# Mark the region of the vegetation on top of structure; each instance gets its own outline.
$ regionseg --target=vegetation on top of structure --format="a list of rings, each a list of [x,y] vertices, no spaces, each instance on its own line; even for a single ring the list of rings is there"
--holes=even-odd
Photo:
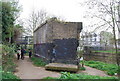
[[[41,67],[39,66],[45,66],[46,64],[43,60],[37,57],[34,57],[34,55],[31,59],[31,60],[35,66]]]
[[[118,66],[115,64],[110,64],[98,61],[86,61],[83,63],[87,66],[98,69],[103,71],[107,71],[105,72],[109,75],[115,75],[118,71]]]

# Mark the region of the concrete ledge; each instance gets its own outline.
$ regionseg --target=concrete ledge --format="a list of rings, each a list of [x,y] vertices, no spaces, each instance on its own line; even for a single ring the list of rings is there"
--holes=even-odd
[[[64,71],[77,72],[78,70],[78,69],[77,65],[69,64],[56,63],[49,63],[49,64],[45,66],[46,71],[47,70],[51,70]]]

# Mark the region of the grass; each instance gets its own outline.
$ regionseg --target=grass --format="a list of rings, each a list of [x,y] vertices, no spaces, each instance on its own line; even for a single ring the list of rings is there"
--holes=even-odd
[[[116,74],[118,70],[118,66],[115,64],[110,64],[98,61],[85,61],[85,63],[84,61],[85,65],[90,67],[98,69],[103,71],[107,71],[105,72],[109,75],[115,75],[115,72]]]
[[[106,77],[96,76],[84,74],[82,73],[78,74],[74,74],[67,72],[61,72],[61,76],[57,78],[49,77],[43,78],[46,79],[119,79],[116,77]]]
[[[32,57],[31,60],[35,66],[41,67],[39,66],[45,66],[46,64],[43,60],[37,57]]]
[[[114,50],[107,50],[105,51],[92,51],[95,52],[106,53],[116,53],[116,51]],[[117,52],[120,53],[120,51]]]
[[[80,67],[80,70],[86,70],[86,68],[84,67]]]

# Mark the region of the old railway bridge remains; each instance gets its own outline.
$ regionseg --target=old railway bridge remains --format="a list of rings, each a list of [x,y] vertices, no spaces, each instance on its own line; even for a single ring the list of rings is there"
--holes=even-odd
[[[59,63],[76,64],[77,64],[76,57],[77,59],[77,48],[79,44],[79,36],[82,29],[82,22],[61,22],[56,19],[51,18],[53,19],[48,20],[44,23],[39,26],[34,32],[34,54],[39,57],[43,59],[48,63],[52,62]],[[53,60],[54,56],[55,58],[53,62]],[[55,57],[54,55],[55,52]]]

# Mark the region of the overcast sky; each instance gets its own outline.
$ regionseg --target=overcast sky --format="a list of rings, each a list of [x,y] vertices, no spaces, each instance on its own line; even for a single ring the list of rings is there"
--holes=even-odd
[[[19,0],[19,1],[23,8],[23,12],[21,14],[21,18],[25,18],[28,17],[28,16],[33,9],[38,10],[44,9],[45,10],[49,13],[54,15],[63,17],[64,18],[68,21],[72,21],[77,22],[75,21],[79,22],[83,21],[83,17],[82,19],[84,13],[84,9],[80,7],[80,4],[79,3],[85,0]]]
[[[33,9],[36,11],[44,10],[48,13],[59,17],[59,16],[66,20],[66,21],[77,22],[83,22],[83,30],[86,31],[93,31],[95,27],[95,26],[91,28],[91,27],[88,26],[92,23],[96,23],[95,22],[97,23],[97,18],[96,20],[92,19],[88,19],[90,18],[86,19],[82,17],[87,13],[84,11],[88,11],[85,9],[88,9],[84,6],[85,7],[80,6],[80,3],[82,3],[86,0],[19,0],[19,3],[22,7],[22,11],[20,15],[20,18],[23,19],[27,19],[32,11],[33,11]],[[104,28],[100,29],[101,30]],[[98,31],[99,33],[99,30]]]
[[[67,21],[76,22],[83,22],[84,25],[86,24],[84,23],[90,23],[89,21],[85,21],[85,19],[83,17],[85,13],[85,7],[81,7],[80,4],[80,3],[84,1],[85,0],[19,0],[19,3],[22,7],[22,11],[20,15],[20,18],[23,19],[24,19],[28,18],[33,9],[36,11],[44,10],[48,13],[52,15],[58,16],[59,18],[59,16]],[[84,30],[86,30],[85,26],[84,26]]]

